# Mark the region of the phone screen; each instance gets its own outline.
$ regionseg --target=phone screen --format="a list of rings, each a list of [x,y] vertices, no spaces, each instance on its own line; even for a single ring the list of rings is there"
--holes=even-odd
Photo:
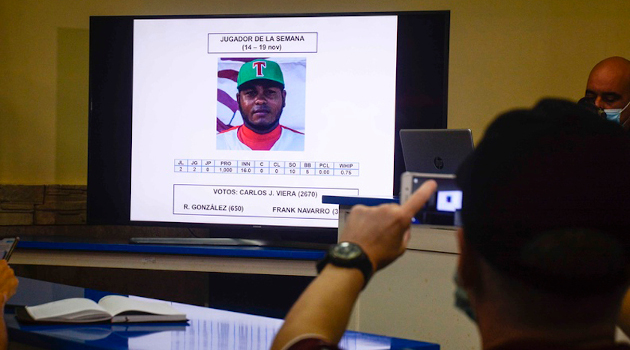
[[[437,178],[429,177],[425,175],[419,176],[414,175],[411,179],[411,188],[412,194],[425,181],[431,179],[435,180],[438,185],[437,190],[428,201],[422,210],[416,214],[415,219],[417,224],[432,225],[461,226],[461,219],[460,217],[463,197],[462,192],[457,186],[454,178]]]
[[[8,261],[9,260],[12,253],[19,240],[19,238],[15,237],[13,238],[5,238],[0,240],[0,249],[1,259],[7,260]]]

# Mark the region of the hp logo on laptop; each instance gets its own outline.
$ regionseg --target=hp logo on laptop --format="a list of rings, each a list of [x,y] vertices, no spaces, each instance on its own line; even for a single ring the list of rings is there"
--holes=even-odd
[[[435,157],[433,161],[434,165],[437,169],[442,169],[444,166],[444,162],[442,158],[440,157]]]

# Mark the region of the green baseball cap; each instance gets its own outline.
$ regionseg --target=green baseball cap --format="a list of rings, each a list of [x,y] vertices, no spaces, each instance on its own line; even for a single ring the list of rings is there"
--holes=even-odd
[[[284,87],[283,73],[277,62],[261,59],[256,59],[242,65],[239,71],[237,82],[237,88],[240,88],[241,85],[249,81],[263,79],[273,81],[279,83]]]

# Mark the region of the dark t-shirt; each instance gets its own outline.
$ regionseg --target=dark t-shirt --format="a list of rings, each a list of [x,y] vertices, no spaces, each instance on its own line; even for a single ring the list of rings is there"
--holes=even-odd
[[[537,343],[527,342],[517,343],[512,343],[497,347],[494,347],[487,350],[630,350],[630,345],[626,343],[622,343],[612,344],[607,346],[591,347],[583,348],[585,347],[579,347],[567,346],[560,344]]]
[[[522,343],[514,343],[492,348],[487,350],[630,350],[630,345],[625,343],[612,344],[608,346],[588,348],[577,348],[568,346],[549,344],[524,342]],[[297,342],[286,350],[340,350],[337,345],[331,344],[320,339],[314,338],[305,338]]]
[[[304,338],[295,343],[285,350],[341,350],[337,345],[329,343],[323,340],[315,338]]]

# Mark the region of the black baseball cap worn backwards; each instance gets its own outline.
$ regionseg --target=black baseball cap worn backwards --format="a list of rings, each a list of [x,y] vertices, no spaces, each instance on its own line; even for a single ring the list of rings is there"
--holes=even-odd
[[[488,128],[482,141],[458,169],[457,182],[463,192],[462,215],[465,239],[494,267],[519,279],[544,289],[562,293],[581,294],[598,293],[627,283],[629,274],[630,240],[630,153],[630,138],[620,126],[602,119],[590,111],[569,101],[547,99],[540,101],[532,110],[514,110],[499,116]]]

